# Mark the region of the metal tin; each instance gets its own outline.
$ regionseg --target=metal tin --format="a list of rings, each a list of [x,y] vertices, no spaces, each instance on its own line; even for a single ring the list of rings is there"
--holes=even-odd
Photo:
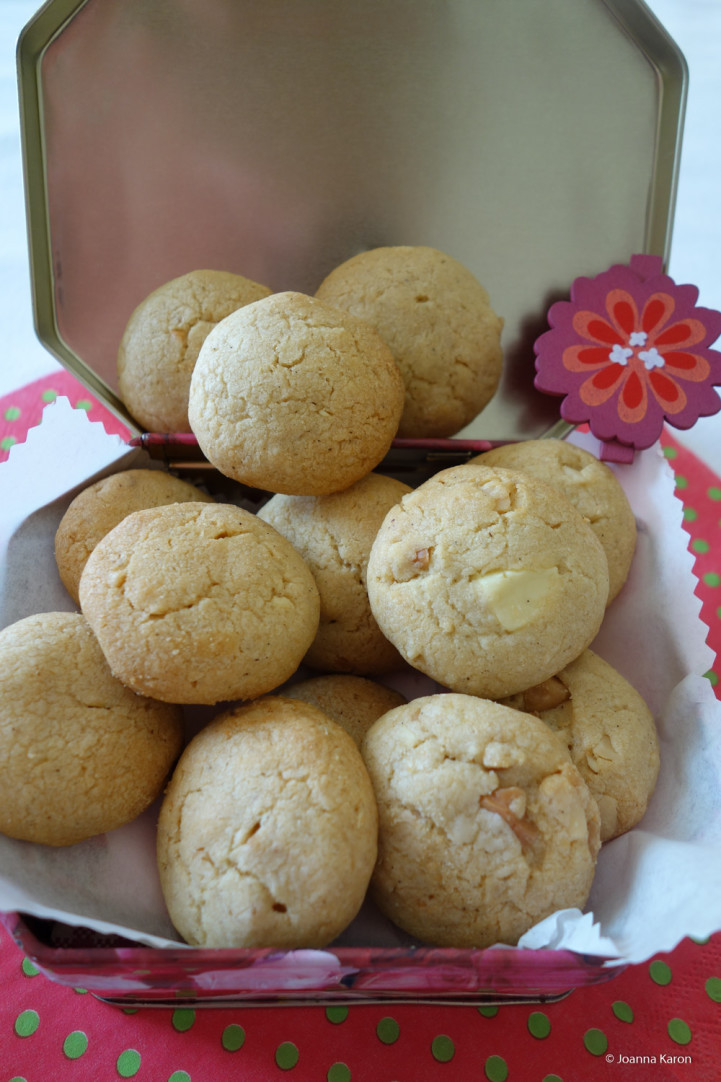
[[[157,285],[200,266],[235,271],[278,290],[314,291],[328,270],[361,249],[388,244],[427,244],[446,251],[467,265],[488,288],[494,308],[504,317],[505,376],[496,397],[463,434],[497,441],[545,434],[558,417],[557,402],[533,391],[533,341],[545,328],[546,311],[579,274],[594,275],[640,251],[668,257],[687,79],[683,57],[641,0],[391,0],[183,0],[51,0],[26,27],[19,42],[19,76],[35,318],[38,335],[51,352],[139,433],[117,396],[116,357],[120,337],[133,308]]]
[[[115,361],[118,342],[133,307],[157,285],[194,268],[209,267],[242,273],[273,288],[312,292],[331,268],[361,249],[386,244],[430,244],[462,260],[488,288],[494,308],[505,318],[503,385],[483,414],[462,434],[474,439],[507,440],[558,432],[557,404],[533,391],[533,341],[544,328],[547,309],[580,274],[594,275],[640,251],[668,258],[687,79],[684,58],[640,0],[355,0],[119,0],[50,0],[24,30],[17,48],[35,323],[44,346],[140,435],[116,394]],[[343,947],[322,952],[334,961],[324,981],[297,951],[277,959],[268,951],[160,951],[5,914],[0,917],[27,954],[54,980],[87,987],[113,1002],[350,1002],[410,999],[420,1002],[549,1000],[620,971],[567,951],[441,951]]]

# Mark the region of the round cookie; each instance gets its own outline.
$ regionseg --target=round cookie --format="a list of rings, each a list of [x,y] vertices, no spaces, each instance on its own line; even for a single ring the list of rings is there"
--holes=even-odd
[[[60,522],[55,537],[55,557],[61,581],[75,602],[79,601],[78,590],[81,574],[88,557],[102,537],[132,511],[178,502],[214,502],[212,497],[193,485],[162,470],[146,469],[130,469],[113,474],[86,487],[72,500]]]
[[[616,597],[627,579],[635,549],[637,532],[635,517],[621,483],[611,469],[588,451],[564,440],[538,439],[503,445],[492,449],[470,460],[473,463],[519,470],[556,486],[588,521],[603,546],[609,565],[609,603]]]
[[[409,664],[451,690],[497,699],[549,678],[584,651],[598,632],[604,615],[608,589],[608,567],[604,550],[589,525],[557,489],[515,471],[465,464],[439,472],[408,495],[386,517],[372,545],[366,581],[372,610],[379,626]]]
[[[202,347],[191,381],[189,415],[191,426],[206,457],[221,473],[254,487],[287,494],[320,495],[344,489],[375,468],[385,456],[396,433],[403,406],[403,380],[387,346],[372,327],[353,316],[298,292],[274,294],[230,315],[215,328]]]
[[[560,739],[534,717],[476,697],[450,693],[419,698],[384,715],[370,729],[361,748],[379,804],[379,850],[370,893],[383,912],[401,928],[425,942],[455,948],[485,948],[500,942],[513,944],[533,925],[558,909],[585,906],[592,880],[599,846],[598,808]]]
[[[601,818],[601,840],[605,842],[634,827],[643,817],[656,784],[659,770],[659,744],[654,719],[644,700],[630,683],[608,663],[590,650],[586,651],[549,681],[504,700],[507,705],[535,715],[554,730],[567,745],[572,759],[598,804]]]
[[[360,752],[348,734],[312,705],[274,695],[222,714],[194,738],[184,752],[166,792],[158,821],[157,848],[161,884],[171,919],[182,936],[191,944],[212,947],[325,947],[355,918],[364,898],[377,853],[377,814],[374,795]]]
[[[183,722],[180,708],[138,696],[113,677],[87,621],[80,613],[50,612],[24,618],[0,631],[0,831],[10,837],[53,846],[68,846],[118,827],[140,815],[161,792],[169,772],[183,745]]]
[[[334,721],[343,727],[359,746],[371,725],[386,712],[405,703],[406,699],[401,693],[387,686],[357,675],[330,674],[311,678],[291,685],[283,690],[283,696],[301,700],[316,706]]]
[[[391,349],[401,371],[406,388],[403,414],[398,431],[399,437],[443,437],[453,435],[476,417],[494,395],[500,380],[502,365],[501,333],[504,322],[493,311],[485,288],[466,267],[445,253],[426,246],[391,246],[371,249],[358,254],[334,269],[321,284],[315,294],[326,303],[336,305],[373,324]]]
[[[366,570],[371,546],[387,512],[411,489],[401,481],[376,473],[371,473],[342,492],[317,497],[276,494],[258,513],[258,517],[269,523],[288,539],[301,554],[313,572],[319,592],[321,605],[318,631],[304,662],[315,669],[358,674],[378,674],[399,666],[401,661],[398,651],[382,634],[371,612],[366,586]]]
[[[86,563],[80,582],[80,604],[116,676],[136,691],[164,701],[202,704],[256,697],[280,685],[294,673],[318,629],[319,599],[312,573],[290,543],[271,527],[250,513],[232,505],[184,503],[138,511],[126,517],[100,541]]]
[[[119,394],[131,415],[147,430],[163,432],[191,432],[188,416],[188,399],[191,376],[200,348],[211,329],[221,320],[237,309],[270,294],[270,288],[239,275],[223,271],[202,269],[189,272],[162,285],[145,298],[132,313],[120,342],[117,360]]]

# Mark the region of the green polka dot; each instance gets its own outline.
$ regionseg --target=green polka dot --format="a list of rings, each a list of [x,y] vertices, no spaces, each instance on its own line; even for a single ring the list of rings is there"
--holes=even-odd
[[[721,501],[721,488],[714,486],[708,488],[707,493],[708,498],[715,501]]]
[[[141,1060],[140,1054],[135,1049],[127,1049],[118,1056],[116,1063],[117,1073],[123,1078],[129,1078],[135,1076],[140,1068]]]
[[[81,399],[76,402],[75,407],[77,409],[85,411],[90,411],[92,408],[92,404],[89,400]]]
[[[676,1044],[684,1045],[690,1043],[692,1036],[690,1028],[686,1022],[679,1018],[674,1018],[668,1022],[667,1030],[670,1037]]]
[[[676,449],[672,447],[664,447],[663,452],[664,456],[669,459],[673,459],[677,457],[678,453]]]
[[[542,1082],[563,1082],[562,1078],[555,1074],[551,1074],[544,1076]]]
[[[12,1076],[14,1077],[9,1080],[9,1082],[27,1082],[27,1081],[24,1077],[20,1076]]]
[[[679,489],[686,489],[688,486],[688,479],[684,476],[677,474],[675,479],[676,487]]]
[[[541,1011],[531,1012],[527,1022],[528,1029],[532,1036],[539,1039],[544,1039],[549,1035],[551,1028],[550,1018]]]
[[[438,1035],[433,1040],[431,1046],[431,1051],[434,1058],[439,1062],[449,1062],[453,1057],[455,1053],[455,1048],[452,1039],[446,1035]]]
[[[600,1029],[594,1028],[590,1028],[584,1035],[584,1044],[588,1052],[595,1056],[603,1055],[606,1051],[608,1046],[607,1036]]]
[[[667,963],[660,960],[655,960],[649,964],[649,974],[652,980],[657,984],[663,986],[667,985],[671,982],[672,976],[671,970]]]
[[[57,397],[57,392],[52,389],[48,389],[43,391],[41,396],[41,400],[47,403],[55,401]]]
[[[21,414],[21,410],[17,407],[10,406],[5,412],[4,416],[7,421],[14,421],[18,419]]]
[[[4,451],[8,450],[17,442],[15,437],[11,436],[8,436],[1,439],[0,442],[0,450]]]
[[[620,1020],[627,1023],[632,1023],[634,1020],[634,1014],[632,1009],[629,1004],[623,1001],[615,1001],[612,1005],[612,1009],[615,1016]]]
[[[289,1070],[295,1067],[298,1062],[299,1056],[298,1048],[291,1042],[287,1041],[282,1043],[277,1047],[275,1055],[275,1060],[278,1067],[283,1070]]]
[[[348,1008],[344,1006],[328,1006],[325,1012],[327,1020],[335,1024],[339,1024],[345,1021],[348,1016]]]
[[[508,1068],[505,1061],[501,1056],[493,1055],[487,1058],[484,1065],[484,1069],[486,1077],[490,1082],[505,1082],[508,1077]]]
[[[497,1005],[484,1005],[478,1007],[478,1011],[482,1016],[490,1018],[495,1017],[498,1013],[499,1009]]]
[[[378,1022],[376,1029],[376,1033],[380,1041],[385,1044],[392,1044],[398,1039],[400,1030],[397,1021],[391,1017],[385,1017]]]
[[[230,1024],[224,1030],[221,1039],[222,1046],[227,1051],[234,1052],[238,1050],[243,1046],[245,1039],[245,1031],[239,1024]]]
[[[35,965],[27,958],[23,958],[21,965],[22,973],[29,978],[38,975],[39,971]]]
[[[698,512],[694,509],[690,507],[685,507],[683,511],[683,517],[685,521],[690,522],[695,522],[698,518]]]
[[[705,585],[712,587],[718,587],[721,583],[721,576],[715,572],[709,572],[703,575],[703,581]]]
[[[711,937],[701,937],[689,936],[690,941],[698,945],[705,945],[709,943]],[[721,614],[721,610],[719,610],[720,615]]]
[[[708,996],[715,1002],[721,1003],[721,978],[717,977],[709,977],[705,984],[705,990]]]
[[[138,1013],[138,1008],[124,1008],[123,1007],[122,1012],[127,1015],[133,1015],[137,1013]]]
[[[81,1031],[74,1031],[65,1038],[63,1045],[63,1051],[66,1057],[72,1060],[80,1058],[85,1052],[88,1046],[88,1040],[86,1034]]]
[[[179,1032],[184,1032],[190,1029],[193,1025],[195,1021],[195,1014],[194,1010],[187,1008],[174,1009],[172,1016],[172,1024],[174,1029]]]
[[[690,548],[695,554],[705,554],[709,552],[711,546],[706,540],[699,538],[692,540]]]
[[[83,995],[88,994],[86,989],[79,987],[74,989],[75,994]]]
[[[32,1035],[37,1030],[39,1023],[39,1014],[34,1010],[28,1009],[21,1012],[17,1017],[15,1023],[15,1031],[18,1036],[25,1037]]]
[[[712,670],[710,670],[703,675],[708,679],[712,686],[716,686],[719,681],[719,677],[717,673]]]
[[[351,1082],[351,1074],[350,1070],[346,1064],[341,1062],[337,1062],[332,1064],[327,1073],[327,1082]]]
[[[191,1077],[186,1071],[182,1070],[177,1070],[172,1073],[168,1078],[168,1082],[192,1082]]]

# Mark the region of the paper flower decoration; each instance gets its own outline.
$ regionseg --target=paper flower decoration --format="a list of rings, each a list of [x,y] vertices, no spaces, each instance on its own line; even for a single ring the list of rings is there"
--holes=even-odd
[[[551,329],[536,339],[536,388],[546,393],[565,396],[560,408],[562,418],[573,424],[588,423],[591,431],[604,445],[602,457],[618,461],[632,461],[635,450],[649,447],[659,438],[665,421],[682,430],[691,427],[699,417],[714,414],[721,408],[721,399],[713,388],[721,383],[721,354],[709,348],[721,332],[721,312],[695,307],[699,291],[692,285],[677,286],[662,270],[662,260],[655,256],[632,256],[629,265],[616,265],[593,279],[580,277],[571,285],[570,300],[553,303],[547,315]]]

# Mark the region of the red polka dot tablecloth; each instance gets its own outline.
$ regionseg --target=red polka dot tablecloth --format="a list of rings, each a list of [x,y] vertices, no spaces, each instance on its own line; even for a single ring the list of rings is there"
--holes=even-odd
[[[37,970],[0,927],[0,1082],[106,1082],[134,1078],[141,1082],[269,1082],[287,1078],[293,1082],[521,1082],[611,1082],[624,1079],[652,1082],[681,1079],[721,1080],[721,932],[703,943],[685,939],[675,950],[626,969],[605,983],[578,989],[558,1002],[522,1005],[436,1006],[397,1003],[321,1006],[124,1009],[101,1001],[84,991],[55,984]],[[708,641],[717,657],[721,651],[721,480],[666,432],[661,442],[674,470],[695,565],[703,619],[709,628]],[[69,374],[61,371],[0,399],[0,462],[42,417],[43,406],[61,394],[113,433],[126,435],[128,430]],[[718,662],[707,675],[720,695]]]

